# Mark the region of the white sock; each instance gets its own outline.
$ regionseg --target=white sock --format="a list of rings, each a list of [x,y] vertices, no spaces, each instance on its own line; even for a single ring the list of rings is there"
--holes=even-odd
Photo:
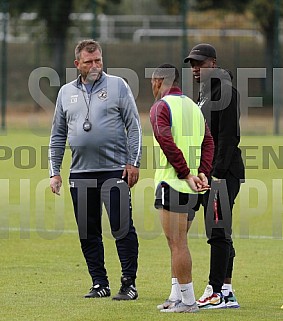
[[[222,287],[222,293],[224,296],[228,296],[229,294],[229,292],[233,292],[232,289],[232,284],[226,284],[224,283]]]
[[[196,301],[194,293],[193,285],[192,281],[191,283],[185,284],[180,284],[181,294],[182,298],[182,302],[187,305],[193,305]]]
[[[169,298],[169,300],[174,301],[181,300],[181,295],[180,286],[178,282],[178,279],[173,277],[172,279],[172,283],[171,292]]]

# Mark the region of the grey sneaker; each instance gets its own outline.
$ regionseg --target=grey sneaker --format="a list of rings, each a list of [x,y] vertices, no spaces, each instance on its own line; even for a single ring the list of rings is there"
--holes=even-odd
[[[169,308],[160,310],[160,312],[166,312],[183,313],[194,313],[199,311],[199,310],[198,306],[196,302],[195,303],[191,305],[187,305],[182,302],[183,301],[179,301],[181,300],[177,301],[171,306]]]
[[[157,305],[157,308],[158,310],[167,309],[173,305],[173,303],[174,305],[176,301],[173,301],[169,299],[167,299],[164,303]]]

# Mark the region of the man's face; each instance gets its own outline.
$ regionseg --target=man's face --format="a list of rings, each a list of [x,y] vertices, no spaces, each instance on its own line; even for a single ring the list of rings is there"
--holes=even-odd
[[[99,79],[102,73],[103,68],[103,64],[101,52],[97,49],[96,51],[90,53],[84,49],[83,49],[80,54],[80,58],[78,61],[77,58],[74,62],[75,65],[80,72],[82,79],[83,83],[92,83],[98,79]]]
[[[208,78],[210,74],[216,66],[216,60],[213,58],[209,58],[203,61],[200,61],[192,59],[190,60],[191,68],[192,66],[193,75],[195,79],[198,83],[203,82]]]

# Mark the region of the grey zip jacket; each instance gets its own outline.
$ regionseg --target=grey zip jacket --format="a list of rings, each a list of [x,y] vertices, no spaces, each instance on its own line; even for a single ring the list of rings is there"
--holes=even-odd
[[[60,170],[66,146],[66,141],[68,141],[72,154],[72,161],[70,171],[74,173],[123,170],[127,164],[139,167],[140,165],[142,142],[142,135],[140,121],[135,101],[129,86],[122,78],[110,75],[103,72],[101,77],[94,84],[91,94],[88,94],[84,85],[82,84],[80,76],[75,80],[62,86],[58,94],[51,133],[49,149],[49,154],[50,176],[60,175]],[[83,126],[87,116],[93,127],[88,131],[84,131]]]

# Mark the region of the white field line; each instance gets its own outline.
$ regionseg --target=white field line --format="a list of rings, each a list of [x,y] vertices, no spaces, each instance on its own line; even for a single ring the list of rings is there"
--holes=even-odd
[[[78,234],[78,231],[75,229],[50,229],[34,228],[30,228],[8,227],[0,227],[0,232],[10,232],[35,233],[58,234],[56,235],[63,234],[67,235],[70,234]],[[243,235],[235,234],[234,236],[233,234],[233,239],[252,239],[273,240],[282,240],[283,238],[282,237],[266,235]],[[151,238],[155,233],[157,237],[161,235],[160,233],[148,232],[141,232],[143,233],[138,233],[138,236],[145,237],[147,236]],[[200,233],[199,234],[193,233],[189,233],[189,238],[193,238],[192,239],[196,238],[205,239],[207,235]],[[108,231],[106,231],[107,235]],[[1,235],[0,238],[1,240]]]

